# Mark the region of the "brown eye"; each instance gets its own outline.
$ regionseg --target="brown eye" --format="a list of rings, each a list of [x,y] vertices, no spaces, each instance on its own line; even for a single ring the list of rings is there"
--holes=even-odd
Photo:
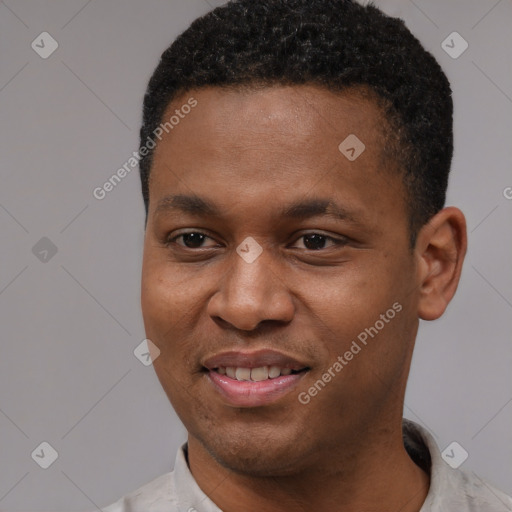
[[[323,249],[327,240],[326,236],[315,234],[307,235],[303,236],[304,244],[307,249],[314,250]]]
[[[205,234],[200,232],[186,232],[178,235],[172,238],[168,239],[167,245],[174,243],[179,246],[191,249],[206,248],[213,247],[213,245],[207,246],[202,245],[206,240],[211,238]],[[181,240],[181,243],[176,241]]]
[[[305,249],[315,251],[327,248],[326,247],[326,244],[330,242],[330,247],[338,245],[344,245],[345,242],[343,240],[339,240],[329,236],[318,233],[310,233],[301,236],[298,240],[303,240],[303,245]]]
[[[189,233],[181,235],[181,237],[184,243],[184,245],[190,248],[196,248],[201,246],[206,236],[200,233]]]

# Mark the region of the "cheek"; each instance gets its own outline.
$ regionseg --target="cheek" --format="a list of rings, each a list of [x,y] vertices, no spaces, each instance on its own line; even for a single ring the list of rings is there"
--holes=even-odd
[[[145,261],[142,274],[141,291],[141,306],[146,335],[150,339],[158,346],[161,352],[159,357],[160,363],[168,360],[178,348],[173,340],[183,339],[187,328],[190,322],[190,310],[189,303],[182,287],[171,278],[172,274],[162,265],[149,264],[149,261]]]
[[[160,354],[155,363],[155,370],[159,376],[167,381],[172,380],[172,375],[166,375],[166,369],[172,369],[173,375],[180,375],[180,382],[189,377],[196,369],[198,356],[195,338],[200,338],[201,331],[204,324],[205,296],[205,276],[184,271],[177,266],[158,258],[158,255],[145,257],[143,265],[141,289],[141,304],[146,336],[156,344],[160,350]],[[178,367],[175,361],[180,361]]]
[[[154,321],[162,320],[169,325],[175,322],[182,317],[182,313],[189,310],[191,305],[196,301],[201,288],[192,276],[187,276],[178,268],[157,255],[145,254],[142,271],[141,294],[141,304],[144,318],[152,319]]]
[[[175,318],[171,313],[177,305],[170,302],[173,298],[169,291],[169,287],[165,281],[154,268],[150,269],[145,268],[143,272],[141,291],[141,306],[147,334],[156,327],[165,319],[166,323]]]
[[[351,361],[343,373],[350,380],[361,380],[361,389],[373,385],[365,380],[387,367],[392,373],[403,364],[403,360],[409,349],[406,342],[411,336],[410,311],[406,311],[405,303],[411,299],[407,295],[409,278],[407,272],[406,265],[399,265],[385,254],[374,258],[369,255],[366,261],[349,269],[341,267],[337,268],[330,276],[313,278],[301,281],[303,302],[306,308],[305,314],[315,326],[315,330],[328,352],[326,363],[333,364],[339,355],[347,354]]]
[[[316,278],[309,277],[301,281],[300,292],[304,302],[313,314],[312,317],[317,319],[343,338],[357,334],[357,330],[366,327],[370,321],[374,323],[378,316],[392,306],[394,300],[393,284],[389,279],[389,272],[374,271],[378,264],[369,264],[356,269],[346,270],[340,267],[328,275]]]

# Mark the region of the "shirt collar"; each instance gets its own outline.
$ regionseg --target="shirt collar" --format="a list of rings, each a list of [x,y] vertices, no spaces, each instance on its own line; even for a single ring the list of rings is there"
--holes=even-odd
[[[188,456],[188,447],[186,442],[179,449],[177,454],[173,473],[175,486],[175,495],[177,500],[178,510],[185,512],[222,512],[204,492],[200,488],[189,469],[187,460]]]

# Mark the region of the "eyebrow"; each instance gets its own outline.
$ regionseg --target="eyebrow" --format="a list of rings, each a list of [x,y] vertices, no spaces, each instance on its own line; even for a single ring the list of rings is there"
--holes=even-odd
[[[298,219],[302,220],[318,216],[324,216],[331,217],[338,220],[347,220],[355,223],[357,221],[352,212],[347,210],[330,199],[324,198],[312,198],[314,199],[300,200],[292,203],[281,208],[278,212],[278,216],[287,219]],[[222,218],[221,209],[216,205],[207,199],[194,195],[188,195],[178,194],[166,196],[159,201],[155,211],[155,216],[176,211],[194,216],[213,217]]]

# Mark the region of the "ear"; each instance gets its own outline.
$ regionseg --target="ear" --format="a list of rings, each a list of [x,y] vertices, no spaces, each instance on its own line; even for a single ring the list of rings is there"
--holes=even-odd
[[[419,231],[415,247],[415,252],[418,263],[417,267],[419,288],[418,303],[418,317],[424,320],[434,320],[441,316],[455,293],[459,282],[463,263],[467,248],[467,237],[465,217],[461,211],[454,207],[447,207],[439,212]]]

